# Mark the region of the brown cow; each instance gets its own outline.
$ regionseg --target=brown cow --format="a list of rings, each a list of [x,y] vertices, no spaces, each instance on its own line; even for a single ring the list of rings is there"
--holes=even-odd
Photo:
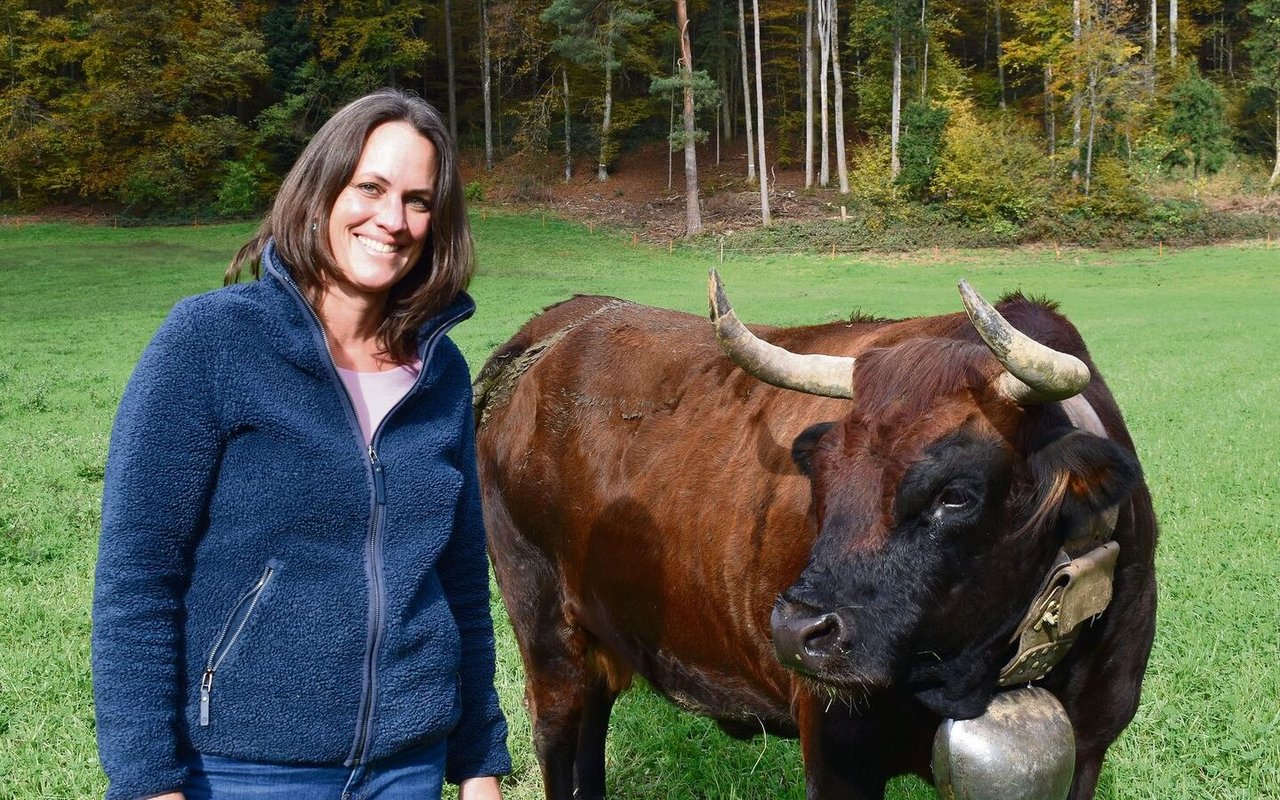
[[[604,797],[604,745],[611,705],[636,672],[682,709],[709,716],[736,737],[768,732],[801,737],[808,798],[880,798],[889,777],[906,772],[929,776],[930,742],[942,719],[980,716],[998,687],[1018,628],[1033,601],[1058,611],[1037,592],[1059,559],[1118,550],[1112,603],[1100,617],[1081,625],[1075,643],[1047,674],[1016,672],[1010,681],[1035,682],[1057,695],[1076,729],[1075,800],[1092,797],[1105,751],[1134,715],[1155,625],[1154,514],[1123,420],[1074,327],[1049,304],[1012,295],[996,311],[961,283],[972,322],[961,314],[893,321],[866,319],[789,329],[757,327],[754,335],[736,320],[713,275],[713,321],[605,297],[578,297],[545,310],[489,358],[477,382],[478,449],[492,560],[526,668],[526,696],[548,799]]]

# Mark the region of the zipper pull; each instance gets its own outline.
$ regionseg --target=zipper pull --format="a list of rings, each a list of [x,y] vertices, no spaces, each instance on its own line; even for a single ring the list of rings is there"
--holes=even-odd
[[[203,674],[200,687],[199,725],[204,728],[210,725],[210,719],[211,690],[214,673],[212,670],[206,669]]]
[[[373,471],[375,490],[375,498],[378,505],[385,505],[385,484],[383,468],[373,447],[370,444],[369,451],[369,456]]]

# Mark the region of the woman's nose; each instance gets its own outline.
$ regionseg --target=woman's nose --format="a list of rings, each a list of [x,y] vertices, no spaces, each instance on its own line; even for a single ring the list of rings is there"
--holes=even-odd
[[[379,204],[376,217],[378,224],[386,230],[392,232],[398,232],[406,226],[406,216],[403,204],[396,198],[387,196],[382,198]]]

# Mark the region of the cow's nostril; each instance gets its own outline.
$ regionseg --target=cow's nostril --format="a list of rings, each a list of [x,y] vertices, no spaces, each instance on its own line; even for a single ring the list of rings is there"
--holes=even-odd
[[[805,625],[801,635],[808,655],[818,656],[830,651],[838,645],[842,632],[842,626],[838,615],[831,613],[827,613]]]
[[[815,613],[808,608],[783,601],[774,609],[771,620],[774,646],[781,663],[790,668],[814,675],[820,674],[829,667],[832,660],[840,658],[844,654],[847,629],[839,614],[833,612]]]

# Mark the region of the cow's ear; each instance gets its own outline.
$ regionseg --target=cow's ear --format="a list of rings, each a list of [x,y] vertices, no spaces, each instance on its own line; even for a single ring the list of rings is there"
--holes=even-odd
[[[792,444],[791,455],[794,462],[802,473],[811,477],[812,454],[818,442],[836,423],[831,421],[812,425],[807,428],[796,437]]]
[[[1141,467],[1133,453],[1111,440],[1077,430],[1071,430],[1034,452],[1029,461],[1036,484],[1041,514],[1047,512],[1061,519],[1072,521],[1089,516],[1124,500],[1142,478]]]

